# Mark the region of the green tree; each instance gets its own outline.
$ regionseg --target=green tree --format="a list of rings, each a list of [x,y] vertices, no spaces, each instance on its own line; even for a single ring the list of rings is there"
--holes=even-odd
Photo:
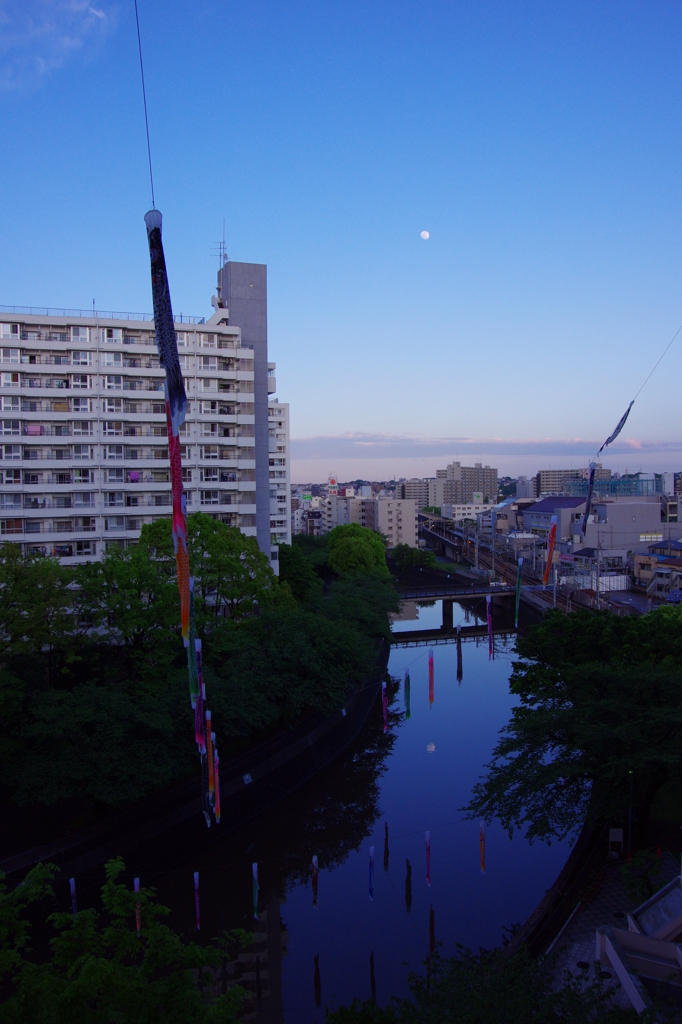
[[[329,565],[336,573],[346,573],[387,575],[388,571],[386,566],[385,547],[379,535],[372,530],[355,523],[335,527],[330,533],[328,541],[329,557]]]
[[[308,597],[319,597],[322,589],[322,583],[314,568],[312,559],[308,557],[300,545],[294,545],[280,544],[279,551],[280,583],[288,583],[295,599],[300,602]]]
[[[391,555],[397,567],[399,573],[414,568],[431,568],[437,566],[437,561],[433,552],[423,549],[412,547],[406,544],[399,544],[392,549]]]
[[[634,810],[640,820],[645,819],[655,792],[671,777],[682,781],[682,615],[679,609],[664,609],[643,617],[621,619],[609,613],[578,612],[568,617],[553,612],[516,644],[521,658],[514,666],[510,687],[519,702],[495,749],[485,777],[474,788],[473,797],[466,810],[469,817],[499,818],[508,830],[525,826],[528,839],[564,837],[582,824],[589,805],[596,818],[626,816],[632,780]]]
[[[226,947],[238,946],[250,938],[244,933],[228,934],[226,941],[207,947],[184,941],[162,920],[171,911],[156,902],[153,889],[142,888],[138,894],[130,891],[119,879],[125,868],[120,858],[106,865],[106,881],[102,891],[104,919],[93,909],[80,910],[75,919],[70,913],[55,913],[49,918],[58,933],[51,941],[51,955],[45,963],[29,959],[27,923],[24,916],[27,903],[40,901],[50,894],[50,870],[41,866],[30,872],[25,884],[9,894],[3,880],[0,889],[0,968],[12,993],[0,1006],[1,1024],[70,1024],[74,1021],[96,1024],[114,1021],[126,1024],[159,1024],[164,1021],[186,1024],[229,1024],[237,1021],[246,992],[237,986],[218,996],[213,995],[219,968],[226,958]],[[139,936],[136,929],[136,905],[140,908],[141,927]]]

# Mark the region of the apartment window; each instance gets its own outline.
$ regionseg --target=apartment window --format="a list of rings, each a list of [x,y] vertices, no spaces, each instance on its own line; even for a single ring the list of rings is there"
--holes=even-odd
[[[76,365],[87,366],[92,364],[92,354],[88,351],[74,351],[72,354],[72,364]]]
[[[9,494],[0,494],[0,507],[7,510],[12,509],[21,509],[22,505],[22,498],[21,494],[11,493]]]
[[[214,423],[201,423],[201,436],[217,436],[217,425]]]
[[[103,380],[104,387],[108,390],[122,390],[123,386],[121,376],[107,375]]]
[[[6,469],[4,472],[4,483],[10,485],[19,485],[21,482],[21,471],[18,469]],[[0,482],[2,481],[3,475],[3,471],[0,470]]]
[[[6,363],[13,363],[20,364],[20,350],[17,348],[4,348],[2,351],[2,361]]]
[[[86,445],[73,445],[73,456],[74,460],[81,460],[92,459],[94,456],[94,449]]]
[[[0,535],[16,535],[22,533],[22,519],[2,519],[0,522]]]
[[[192,470],[187,467],[182,467],[181,474],[182,472],[182,482],[192,482]]]
[[[124,503],[123,492],[105,492],[105,504],[109,507],[123,507]]]
[[[122,460],[124,457],[123,445],[108,445],[103,447],[103,458],[111,460]]]
[[[201,457],[205,459],[218,459],[218,447],[213,445],[205,445],[201,447]]]
[[[176,332],[177,343],[178,347],[185,347],[189,345],[189,334],[185,332]],[[180,356],[181,362],[181,367],[182,365],[182,356]]]
[[[76,556],[92,556],[96,555],[96,542],[92,541],[76,541]]]
[[[216,336],[213,334],[205,334],[203,333],[199,335],[200,341],[200,346],[203,348],[214,348],[216,345]]]
[[[116,328],[106,328],[102,333],[103,340],[105,343],[116,344],[122,344],[123,338],[122,329]]]
[[[117,482],[118,483],[123,483],[124,477],[124,472],[123,468],[117,468],[115,469],[108,469],[104,471],[106,478],[109,483]]]
[[[74,374],[72,377],[72,388],[77,389],[89,389],[90,385],[90,379],[88,375],[82,374]]]
[[[123,430],[122,421],[104,421],[103,426],[103,432],[104,436],[122,436]]]
[[[217,381],[214,379],[200,379],[198,383],[200,388],[203,392],[216,391],[217,389]]]
[[[179,357],[180,365],[181,369],[185,371],[193,369],[193,365],[191,356],[187,354],[180,354]]]
[[[2,387],[19,387],[19,373],[6,372],[1,374]]]
[[[200,471],[200,478],[202,482],[218,482],[218,478],[219,471],[217,466],[213,468],[202,468]]]
[[[217,358],[214,356],[203,355],[198,357],[198,363],[200,369],[207,370],[217,370]]]
[[[3,445],[2,451],[4,460],[21,460],[21,447],[18,445]]]
[[[162,482],[167,483],[170,479],[170,475],[169,471],[152,471],[152,482],[156,483],[160,483]]]
[[[89,340],[88,327],[74,327],[71,328],[71,335],[72,341],[76,343],[80,342],[84,343],[88,343]]]
[[[19,324],[14,324],[2,323],[0,326],[0,337],[5,338],[11,338],[13,337],[18,339],[19,335]]]
[[[11,411],[19,411],[19,396],[5,396],[0,398],[0,409],[6,412]]]
[[[202,414],[215,414],[218,410],[218,403],[214,401],[199,401],[199,412]],[[222,414],[222,407],[221,412]]]
[[[202,505],[215,505],[219,504],[219,492],[216,490],[202,490],[200,493],[200,500]]]
[[[93,423],[86,421],[74,421],[73,426],[73,432],[74,436],[91,436],[93,433]]]
[[[100,365],[107,367],[121,367],[122,363],[122,354],[119,352],[103,352],[100,356]]]
[[[91,482],[91,472],[93,472],[88,469],[84,469],[78,468],[74,470],[74,482],[77,484],[87,484]]]
[[[121,531],[125,529],[125,516],[110,516],[105,518],[104,522],[105,524],[105,530],[110,531]]]
[[[95,506],[94,494],[92,493],[77,492],[74,496],[74,508],[94,508]]]
[[[4,435],[19,435],[20,431],[19,420],[5,420],[0,422],[0,432]]]

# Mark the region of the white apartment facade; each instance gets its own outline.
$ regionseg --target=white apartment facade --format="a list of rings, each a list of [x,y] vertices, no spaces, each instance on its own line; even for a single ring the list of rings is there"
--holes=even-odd
[[[143,524],[171,515],[171,493],[164,398],[164,370],[159,366],[152,316],[133,314],[91,314],[78,311],[2,309],[0,317],[0,541],[18,542],[26,554],[55,555],[67,563],[95,559],[111,546],[125,547],[136,542]],[[256,477],[253,350],[242,343],[241,327],[230,325],[221,309],[209,320],[186,318],[176,321],[180,358],[190,408],[181,433],[183,472],[189,514],[201,510],[256,537]],[[285,464],[271,465],[271,486],[276,493],[270,519],[272,568],[277,570],[276,545],[289,535],[288,406],[272,404],[267,415],[275,430],[273,459]],[[274,364],[269,363],[268,392],[275,391]]]
[[[378,498],[376,502],[376,529],[387,538],[388,547],[392,548],[399,544],[406,544],[412,547],[418,547],[418,511],[417,502],[412,499],[398,499]]]
[[[292,519],[291,508],[289,405],[278,401],[276,398],[270,398],[268,409],[270,504],[271,552],[282,543],[291,544]],[[268,367],[269,383],[274,385],[275,377],[275,364],[269,363]],[[272,568],[278,572],[278,559],[273,559]]]

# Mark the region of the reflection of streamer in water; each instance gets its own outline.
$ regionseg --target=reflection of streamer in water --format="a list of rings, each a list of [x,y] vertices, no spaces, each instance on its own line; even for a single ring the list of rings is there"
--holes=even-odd
[[[458,625],[457,630],[457,670],[456,674],[458,683],[461,683],[463,676],[462,653],[461,626]]]
[[[406,669],[404,679],[404,694],[405,714],[406,720],[410,718],[410,680],[409,671]]]
[[[370,846],[369,863],[369,897],[373,902],[374,890],[374,846]]]
[[[319,954],[314,954],[314,982],[315,1004],[318,1009],[321,1005],[321,980],[319,966]]]
[[[253,911],[254,919],[258,921],[258,897],[259,893],[258,872],[258,865],[255,861],[252,865],[253,885]]]
[[[382,698],[383,720],[383,729],[384,735],[387,731],[388,698],[386,681],[382,681]]]
[[[318,882],[319,878],[318,861],[317,855],[312,856],[312,880],[313,902],[313,907],[317,909],[318,903]]]
[[[371,995],[371,1000],[373,1004],[376,1004],[376,987],[375,974],[374,955],[373,950],[370,955],[370,973]]]
[[[429,951],[431,955],[435,952],[435,917],[433,905],[430,906],[429,923]]]
[[[432,706],[434,702],[434,671],[433,650],[429,650],[428,666],[429,676],[429,705]]]
[[[141,927],[141,920],[140,903],[138,899],[135,906],[136,928],[139,938]],[[139,893],[140,889],[140,885],[139,876],[134,879],[134,892]]]
[[[388,826],[385,821],[384,851],[383,862],[383,867],[385,872],[388,872],[389,862],[389,853],[388,830]]]
[[[194,872],[194,884],[195,904],[196,926],[198,932],[200,929],[200,906],[199,883],[199,872]]]
[[[487,618],[488,637],[489,645],[489,661],[493,655],[493,637],[492,620],[491,601],[491,597],[489,594],[486,598]]]
[[[480,865],[481,873],[485,875],[485,823],[482,819],[480,822],[479,836],[480,854]]]
[[[405,903],[407,912],[410,913],[411,910],[412,898],[411,865],[409,859],[406,859],[405,897]]]
[[[430,831],[426,831],[425,836],[426,858],[426,883],[430,888],[431,882],[430,873],[431,859],[430,836]]]
[[[77,910],[76,889],[75,878],[71,877],[69,881],[70,885],[70,890],[72,910],[72,913],[74,920],[77,916]]]

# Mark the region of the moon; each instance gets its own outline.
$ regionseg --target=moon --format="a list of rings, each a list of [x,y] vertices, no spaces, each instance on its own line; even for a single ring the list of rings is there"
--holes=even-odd
[[[425,240],[429,239],[430,235],[429,231],[425,230],[424,230],[420,233],[420,237],[424,240]]]
[[[432,753],[435,751],[435,743],[431,742],[427,744],[427,752]]]

